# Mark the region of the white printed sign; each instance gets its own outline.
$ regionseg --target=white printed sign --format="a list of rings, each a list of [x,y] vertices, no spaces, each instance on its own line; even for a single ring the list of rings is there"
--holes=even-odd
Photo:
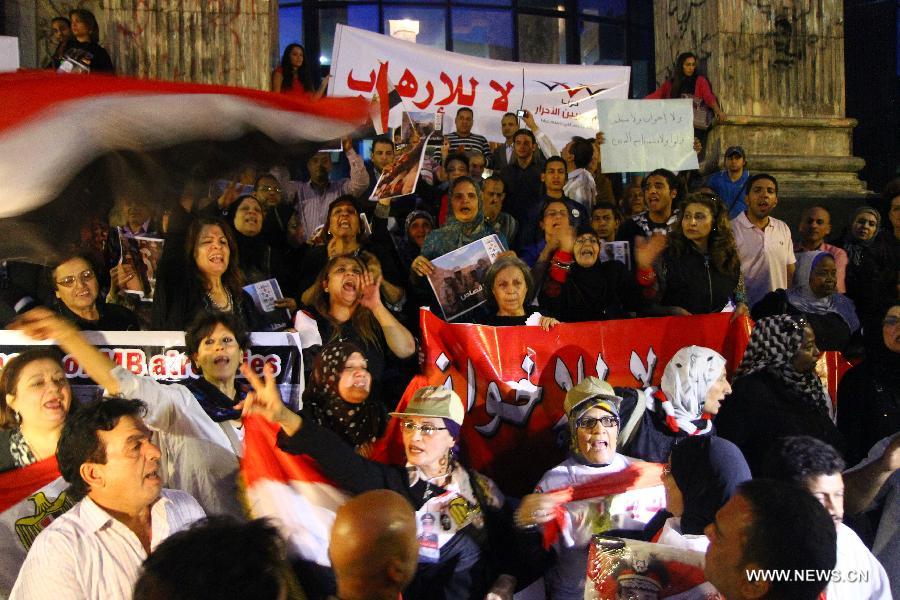
[[[660,168],[676,171],[698,169],[698,159],[693,147],[694,137],[692,102],[688,99],[662,100],[601,100],[597,101],[598,128],[604,132],[605,142],[602,148],[602,164],[604,173],[633,172],[645,172]]]
[[[630,75],[630,66],[558,65],[521,63],[480,58],[440,50],[339,24],[336,28],[329,95],[388,97],[389,81],[397,91],[408,112],[435,112],[443,108],[447,121],[443,127],[445,134],[453,129],[451,122],[460,106],[472,108],[475,117],[473,131],[493,141],[503,141],[499,122],[505,113],[527,108],[533,113],[538,125],[560,150],[574,135],[593,138],[597,130],[595,98],[627,98]]]

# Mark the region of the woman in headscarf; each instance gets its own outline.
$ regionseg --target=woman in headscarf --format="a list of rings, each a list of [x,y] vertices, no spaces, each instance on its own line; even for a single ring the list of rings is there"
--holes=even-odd
[[[579,600],[584,597],[584,574],[587,570],[588,546],[592,535],[609,530],[641,530],[664,504],[664,493],[658,477],[648,476],[638,486],[636,476],[628,490],[623,492],[598,491],[611,476],[626,471],[639,469],[642,463],[617,452],[617,439],[620,423],[617,405],[620,399],[610,385],[596,377],[587,377],[568,391],[564,403],[570,439],[569,458],[544,474],[533,493],[524,497],[515,513],[515,525],[522,530],[528,530],[556,520],[561,511],[563,522],[558,540],[553,544],[553,559],[544,576],[549,598],[556,600]],[[565,488],[583,488],[589,485],[596,493],[582,499],[573,500],[573,493]],[[520,545],[526,547],[534,543],[522,531]]]
[[[882,278],[882,269],[876,257],[873,245],[880,236],[881,215],[878,210],[870,206],[861,206],[854,212],[844,238],[843,247],[848,257],[845,277],[846,295],[855,302],[857,315],[867,322],[882,306],[879,296],[882,291],[880,283]],[[890,265],[894,272],[896,277],[896,265]]]
[[[664,369],[659,388],[652,387],[641,391],[625,388],[617,389],[623,398],[620,408],[623,426],[618,440],[623,454],[652,462],[665,462],[675,445],[685,437],[714,435],[712,419],[718,412],[724,398],[732,390],[726,378],[726,361],[720,354],[708,348],[688,345],[675,353]]]
[[[362,455],[368,455],[372,444],[383,432],[388,418],[382,403],[369,401],[372,381],[365,356],[360,348],[351,342],[340,341],[323,348],[316,358],[312,373],[303,396],[302,416],[333,431]]]
[[[816,364],[820,355],[813,330],[803,318],[791,315],[779,315],[764,318],[757,322],[734,380],[732,393],[714,421],[718,435],[734,442],[743,452],[753,472],[758,473],[768,449],[777,438],[796,435],[809,435],[830,444],[843,453],[846,443],[830,417],[831,401],[816,372]]]
[[[834,258],[824,251],[798,253],[792,286],[788,290],[780,289],[770,292],[754,305],[751,314],[755,320],[774,315],[785,314],[802,316],[810,325],[815,333],[818,347],[823,350],[845,350],[852,336],[860,327],[853,301],[836,291],[837,279],[837,270]]]
[[[463,402],[455,392],[441,387],[423,386],[415,392],[404,410],[390,414],[400,420],[399,432],[406,455],[406,465],[384,464],[366,459],[355,453],[332,432],[290,411],[282,401],[271,370],[267,365],[264,382],[247,368],[243,371],[255,390],[244,406],[244,414],[258,414],[280,426],[277,445],[287,453],[311,455],[325,475],[353,495],[375,489],[388,489],[398,492],[408,501],[420,524],[432,519],[440,525],[436,540],[419,536],[419,563],[416,576],[404,593],[404,598],[436,600],[481,600],[490,592],[498,593],[504,588],[501,597],[510,598],[515,584],[511,568],[515,566],[515,551],[507,546],[511,524],[503,495],[492,481],[460,464],[455,455],[465,414]]]
[[[704,552],[710,542],[703,532],[705,527],[714,521],[716,513],[734,494],[739,484],[752,478],[749,467],[739,448],[729,441],[715,436],[701,436],[684,439],[673,447],[663,478],[666,494],[666,511],[672,515],[665,522],[660,530],[651,536],[652,542]]]
[[[641,293],[633,276],[624,264],[616,260],[600,261],[602,245],[600,240],[589,224],[583,224],[577,229],[575,239],[564,235],[560,241],[560,247],[552,258],[548,274],[540,291],[539,302],[542,310],[563,322],[577,322],[627,318],[629,313],[636,312],[642,303]]]

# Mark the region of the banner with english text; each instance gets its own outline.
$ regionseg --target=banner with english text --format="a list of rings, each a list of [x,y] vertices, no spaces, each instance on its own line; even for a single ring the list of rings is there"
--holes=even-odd
[[[452,122],[459,107],[470,107],[475,115],[473,131],[492,141],[503,142],[499,121],[505,113],[525,109],[531,111],[540,129],[547,134],[559,150],[575,135],[591,138],[598,132],[596,98],[627,98],[630,78],[630,66],[567,65],[520,63],[469,56],[400,40],[388,36],[338,24],[336,30],[328,95],[346,96],[387,97],[392,84],[403,101],[406,111],[444,112],[445,116],[444,133],[454,130]]]

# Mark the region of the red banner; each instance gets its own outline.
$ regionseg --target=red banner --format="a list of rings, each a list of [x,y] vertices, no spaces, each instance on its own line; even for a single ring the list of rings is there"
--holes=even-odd
[[[691,344],[715,349],[726,358],[729,375],[739,363],[749,338],[750,322],[745,316],[731,322],[731,314],[723,314],[567,324],[560,324],[547,333],[537,327],[498,327],[447,323],[425,310],[421,317],[424,358],[423,376],[412,381],[399,405],[402,409],[414,389],[426,384],[451,386],[461,396],[467,411],[461,446],[463,463],[495,480],[506,493],[517,495],[529,492],[543,473],[566,457],[561,435],[566,428],[562,404],[567,390],[585,376],[597,376],[616,386],[642,387],[658,384],[665,365],[680,348]],[[392,420],[385,437],[389,447],[380,448],[379,459],[404,463],[397,422]]]

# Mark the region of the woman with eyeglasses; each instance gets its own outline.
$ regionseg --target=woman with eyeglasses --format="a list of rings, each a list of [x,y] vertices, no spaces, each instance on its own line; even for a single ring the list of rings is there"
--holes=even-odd
[[[652,462],[665,463],[673,447],[686,438],[716,435],[712,420],[719,411],[725,398],[732,390],[727,380],[726,361],[720,354],[708,348],[688,345],[675,353],[665,367],[659,386],[638,391],[631,388],[617,388],[623,399],[619,406],[620,415],[623,421],[634,425],[622,428],[618,440],[621,452],[627,456]]]
[[[679,217],[668,236],[654,236],[644,243],[636,241],[635,256],[637,267],[636,275],[638,284],[644,288],[645,297],[654,299],[664,314],[684,315],[713,313],[731,309],[737,314],[749,314],[737,250],[726,208],[716,197],[709,194],[695,193],[687,196]]]
[[[841,378],[837,392],[838,397],[837,426],[846,437],[848,445],[847,464],[854,465],[864,458],[875,443],[900,431],[900,302],[895,301],[882,317],[880,332],[880,343],[871,345],[868,349],[864,360],[852,368]]]
[[[611,529],[641,531],[664,503],[664,492],[661,485],[629,490],[622,494],[571,501],[569,489],[590,484],[598,478],[625,470],[637,461],[617,452],[617,439],[621,423],[618,411],[619,398],[610,384],[596,377],[587,377],[567,392],[564,403],[570,441],[568,458],[544,474],[533,493],[524,497],[515,513],[515,524],[521,531],[520,540],[525,547],[536,544],[525,535],[525,531],[532,530],[532,538],[538,531],[538,527],[557,519],[561,506],[564,523],[559,539],[554,543],[551,563],[544,576],[549,599],[580,600],[584,597],[585,574],[587,570],[588,548],[592,535]]]
[[[107,303],[98,298],[100,287],[95,268],[87,256],[73,253],[51,267],[49,271],[51,288],[56,298],[55,309],[59,314],[73,322],[82,330],[119,331],[140,330],[137,317],[128,309],[118,305]],[[112,277],[114,288],[116,284],[116,278]],[[115,288],[110,294],[115,297]]]
[[[732,392],[713,421],[718,435],[735,443],[742,451],[753,473],[758,475],[768,450],[777,439],[788,436],[808,435],[824,441],[843,453],[847,447],[844,438],[831,419],[832,403],[827,391],[816,373],[816,366],[821,354],[817,345],[814,331],[803,318],[791,315],[765,317],[756,323],[732,385]]]
[[[488,592],[497,593],[499,598],[511,599],[516,580],[509,575],[516,551],[506,544],[511,527],[503,495],[491,480],[459,464],[455,454],[465,413],[463,402],[455,392],[442,387],[426,386],[417,390],[404,410],[390,414],[400,420],[400,433],[406,458],[406,465],[388,465],[362,458],[334,432],[290,411],[283,402],[268,366],[262,380],[246,368],[242,370],[255,390],[244,403],[244,415],[258,414],[281,426],[277,443],[282,450],[295,454],[306,454],[314,458],[323,473],[352,495],[375,489],[389,489],[404,495],[417,515],[416,523],[433,519],[438,537],[437,548],[431,539],[420,545],[418,570],[415,578],[403,594],[405,599],[483,599]]]

